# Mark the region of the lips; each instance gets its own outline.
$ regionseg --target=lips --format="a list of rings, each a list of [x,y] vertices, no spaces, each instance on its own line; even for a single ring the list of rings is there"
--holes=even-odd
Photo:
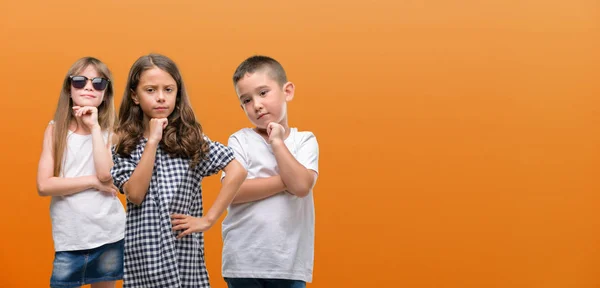
[[[83,94],[80,96],[84,97],[91,98],[97,98],[93,95],[89,94]]]
[[[168,107],[167,107],[156,107],[154,108],[155,110],[164,111],[168,109]]]
[[[263,116],[268,115],[268,113],[263,113],[265,114],[260,114],[257,118],[257,120],[261,119]]]

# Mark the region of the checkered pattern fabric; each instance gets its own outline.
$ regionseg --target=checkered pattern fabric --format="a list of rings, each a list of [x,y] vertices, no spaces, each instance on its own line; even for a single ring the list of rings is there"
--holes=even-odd
[[[194,233],[178,240],[176,236],[180,231],[173,232],[170,215],[176,213],[199,217],[203,215],[201,180],[205,177],[218,172],[234,159],[232,149],[205,137],[209,144],[209,155],[193,169],[189,168],[190,159],[172,158],[159,146],[156,153],[154,168],[148,191],[144,200],[140,206],[128,202],[125,235],[124,268],[124,280],[123,287],[147,288],[188,287],[210,287],[208,275],[204,260],[204,239],[202,233]],[[143,138],[128,158],[116,154],[113,146],[113,156],[114,166],[111,171],[114,182],[121,192],[123,184],[127,182],[141,158],[147,141]]]

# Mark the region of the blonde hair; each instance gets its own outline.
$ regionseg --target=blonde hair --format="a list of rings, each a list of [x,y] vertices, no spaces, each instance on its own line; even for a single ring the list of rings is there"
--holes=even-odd
[[[54,116],[53,146],[54,166],[54,176],[58,177],[62,168],[63,158],[66,145],[69,125],[74,116],[72,111],[73,103],[71,96],[71,81],[70,76],[76,75],[84,70],[89,66],[93,66],[99,75],[109,80],[102,103],[97,107],[98,111],[98,120],[100,127],[104,130],[112,131],[114,125],[116,121],[116,116],[113,97],[112,74],[106,65],[98,59],[91,57],[85,57],[76,61],[70,68],[65,76]]]

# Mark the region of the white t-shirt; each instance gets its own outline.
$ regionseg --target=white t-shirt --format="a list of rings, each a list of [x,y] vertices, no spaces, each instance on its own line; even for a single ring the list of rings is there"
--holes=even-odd
[[[223,249],[222,262],[222,277],[239,278],[263,278],[299,280],[312,283],[312,277],[314,258],[314,225],[315,217],[313,195],[312,190],[306,197],[300,198],[285,191],[258,201],[230,205],[227,215],[222,224]],[[231,135],[227,145],[232,148],[236,158],[248,171],[248,179],[269,177],[279,175],[279,170],[271,147],[264,138],[250,128],[245,128]],[[284,141],[291,154],[305,167],[318,173],[318,162],[319,152],[317,140],[312,132],[298,132],[296,128],[291,128],[290,134]]]
[[[50,212],[52,223],[52,229],[55,251],[67,251],[91,249],[107,244],[116,242],[124,238],[125,218],[125,212],[123,206],[118,198],[106,193],[93,189],[89,189],[81,192],[65,196],[53,196],[51,201]],[[80,135],[69,131],[62,169],[60,176],[66,178],[83,176],[96,175],[93,156],[92,135]],[[107,141],[108,133],[104,131],[104,140]]]

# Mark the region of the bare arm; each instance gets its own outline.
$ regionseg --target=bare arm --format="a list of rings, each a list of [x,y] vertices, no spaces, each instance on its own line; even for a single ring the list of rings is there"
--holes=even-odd
[[[100,182],[109,182],[112,180],[110,170],[113,164],[110,148],[110,138],[105,143],[101,127],[98,122],[98,111],[97,107],[89,106],[74,106],[72,107],[75,118],[76,118],[80,121],[91,131],[92,137],[93,156],[96,175]]]
[[[287,188],[287,191],[299,197],[303,197],[307,196],[315,184],[317,176],[316,172],[313,171],[306,168],[295,159],[286,146],[283,140],[279,139],[274,139],[271,143],[279,169],[280,175]]]
[[[149,137],[139,162],[128,181],[122,185],[123,190],[130,202],[136,205],[140,205],[144,200],[148,190],[152,176],[158,145],[162,138],[163,129],[168,125],[168,118],[152,118],[147,125],[149,125]]]
[[[97,178],[102,182],[108,182],[112,180],[111,176],[110,171],[113,165],[111,152],[110,150],[111,140],[109,137],[105,143],[103,136],[101,128],[98,124],[91,129],[92,135],[93,154],[94,162],[96,173]]]
[[[116,194],[116,188],[113,184],[103,185],[101,184],[95,175],[69,178],[58,177],[54,177],[54,160],[52,150],[52,143],[54,126],[51,123],[45,130],[42,152],[38,166],[37,181],[37,188],[39,196],[64,196],[74,194],[92,188],[105,192]]]
[[[251,179],[246,179],[242,184],[232,203],[237,204],[251,202],[261,200],[286,190],[285,185],[279,175],[274,175],[276,176]],[[228,145],[233,151],[236,159],[243,167],[247,166],[247,157],[244,149],[246,141],[242,136],[241,140],[237,135],[231,135],[228,141]],[[228,177],[227,172],[225,172],[225,178]]]
[[[175,231],[184,230],[176,237],[180,239],[190,234],[205,231],[212,227],[217,220],[229,205],[235,196],[247,175],[247,171],[243,167],[238,161],[234,159],[228,164],[223,169],[227,175],[222,182],[222,187],[215,201],[204,217],[197,218],[188,215],[178,214],[171,214],[173,230]]]
[[[247,175],[247,171],[243,167],[238,161],[234,159],[228,164],[223,169],[227,175],[223,180],[221,189],[215,201],[207,213],[206,216],[211,223],[214,223],[221,215],[232,201],[239,190]]]
[[[159,141],[149,140],[146,144],[140,160],[128,181],[123,184],[123,191],[129,201],[136,205],[140,205],[144,200],[149,187],[153,171],[156,153]]]
[[[237,204],[251,202],[264,199],[284,191],[286,190],[286,186],[279,175],[265,178],[246,179],[241,186],[239,191],[236,195],[232,203]],[[225,177],[225,180],[228,176],[228,173]]]

